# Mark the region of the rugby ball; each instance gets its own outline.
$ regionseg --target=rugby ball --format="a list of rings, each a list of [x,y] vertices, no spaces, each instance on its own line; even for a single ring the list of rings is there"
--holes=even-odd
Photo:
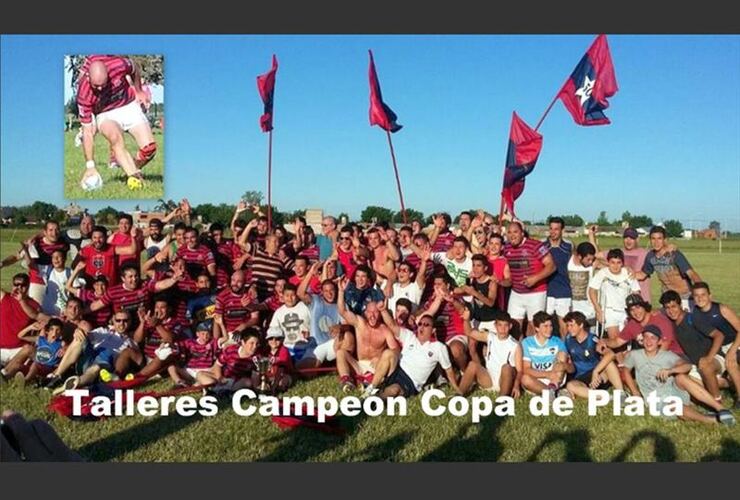
[[[127,181],[127,185],[130,190],[135,190],[144,188],[143,187],[143,182],[141,179],[131,176],[133,177],[129,177]]]
[[[86,191],[98,189],[103,186],[103,180],[99,173],[96,172],[95,174],[87,177],[81,182],[81,187]]]

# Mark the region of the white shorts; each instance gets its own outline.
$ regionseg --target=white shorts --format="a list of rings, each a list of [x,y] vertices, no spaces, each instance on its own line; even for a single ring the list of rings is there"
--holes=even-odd
[[[571,308],[573,312],[580,312],[585,315],[587,320],[591,320],[595,318],[595,311],[592,303],[588,300],[573,300]]]
[[[627,313],[623,310],[605,309],[605,318],[604,327],[607,328],[614,327],[618,327],[620,330],[624,328],[627,320]]]
[[[724,357],[718,354],[713,357],[717,362],[719,364],[720,368],[717,375],[722,375],[726,370],[726,361]],[[702,380],[702,378],[697,365],[692,365],[690,372],[688,374],[690,377],[700,381]]]
[[[0,367],[4,366],[14,357],[22,350],[22,346],[17,348],[9,349],[0,349]]]
[[[488,390],[500,392],[500,380],[501,370],[504,365],[502,364],[493,364],[485,367],[490,377],[492,382],[492,386]]]
[[[358,364],[361,372],[359,375],[361,375],[369,372],[374,374],[375,372],[375,367],[371,360],[358,360]]]
[[[514,320],[522,320],[526,316],[531,322],[535,313],[545,310],[546,304],[546,291],[522,294],[512,291],[509,299],[508,312]]]
[[[473,324],[474,328],[481,332],[486,331],[492,333],[496,333],[495,320],[489,321],[474,321]]]
[[[128,104],[118,108],[103,112],[95,116],[95,122],[99,128],[102,123],[107,120],[115,122],[125,131],[126,131],[142,123],[148,123],[147,119],[143,112],[139,103],[135,100]]]
[[[186,366],[185,370],[192,378],[196,378],[198,373],[202,371],[208,371],[211,369],[207,368],[187,368]]]
[[[319,363],[330,362],[336,360],[336,353],[334,349],[334,339],[331,339],[315,347],[309,348],[302,358],[302,359],[309,358],[315,358]]]
[[[455,335],[445,342],[447,346],[451,346],[453,342],[458,342],[462,343],[465,348],[466,349],[467,349],[468,343],[468,337],[464,335]]]
[[[28,296],[33,299],[39,304],[42,304],[44,301],[44,297],[46,293],[47,286],[45,284],[35,283],[30,283],[28,290]]]
[[[556,298],[547,296],[546,300],[546,312],[551,315],[554,313],[561,318],[565,317],[571,310],[572,298]]]

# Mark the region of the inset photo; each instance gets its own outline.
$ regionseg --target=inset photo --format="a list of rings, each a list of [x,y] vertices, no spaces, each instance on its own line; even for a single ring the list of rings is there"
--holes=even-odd
[[[85,54],[64,56],[64,194],[66,199],[157,199],[164,197],[164,59],[162,55],[112,55]]]

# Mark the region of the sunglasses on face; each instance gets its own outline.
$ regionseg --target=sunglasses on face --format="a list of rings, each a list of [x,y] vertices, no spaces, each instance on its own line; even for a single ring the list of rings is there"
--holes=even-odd
[[[349,240],[352,238],[346,237],[341,237],[337,238],[341,241],[344,240]]]
[[[114,318],[114,323],[127,323],[129,322],[128,318]]]
[[[426,327],[431,327],[434,325],[431,323],[427,322],[426,322],[419,323],[419,326]]]
[[[26,287],[29,286],[25,283],[19,282],[15,282],[11,285],[13,285],[13,287]]]

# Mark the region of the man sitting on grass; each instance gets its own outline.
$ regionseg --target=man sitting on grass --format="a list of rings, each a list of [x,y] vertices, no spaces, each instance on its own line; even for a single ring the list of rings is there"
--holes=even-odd
[[[418,394],[437,366],[438,363],[445,372],[451,386],[457,393],[462,394],[458,385],[455,371],[452,366],[446,345],[435,340],[434,321],[432,315],[422,315],[418,322],[418,329],[416,333],[397,325],[395,321],[387,310],[385,303],[381,302],[378,307],[388,328],[392,330],[396,338],[402,343],[403,347],[400,353],[395,349],[385,349],[376,365],[373,377],[362,396],[364,398],[377,394],[383,398],[399,396],[409,397]]]
[[[736,421],[734,416],[717,401],[698,383],[692,380],[688,375],[691,368],[691,364],[670,351],[660,349],[661,331],[656,325],[647,325],[642,331],[644,349],[634,350],[629,353],[625,360],[625,366],[629,369],[635,369],[635,376],[640,395],[646,397],[653,392],[660,398],[679,397],[683,404],[683,413],[679,418],[683,420],[696,421],[710,424],[719,422],[725,425],[734,425]],[[716,411],[716,415],[707,415],[694,408],[691,403],[691,397]],[[632,378],[631,373],[626,369],[623,374],[629,382]]]
[[[552,317],[542,310],[534,314],[533,323],[535,335],[523,339],[521,343],[522,357],[523,361],[521,383],[526,390],[537,395],[549,392],[551,402],[556,396],[559,389],[564,385],[567,365],[567,351],[565,345],[560,337],[552,336],[553,328]]]
[[[519,344],[509,333],[513,322],[507,312],[496,312],[493,330],[487,329],[472,329],[470,322],[471,313],[466,307],[463,315],[465,335],[476,341],[486,343],[485,366],[475,361],[469,363],[462,376],[459,386],[461,394],[465,394],[477,383],[481,388],[495,391],[504,396],[512,396],[516,398],[520,397],[520,386],[522,370],[522,358]]]
[[[587,399],[590,389],[606,389],[610,385],[617,390],[623,390],[622,382],[613,351],[603,346],[599,346],[597,337],[589,332],[587,318],[583,313],[576,311],[565,314],[564,321],[569,335],[564,339],[573,370],[566,385],[567,390],[576,397]]]

